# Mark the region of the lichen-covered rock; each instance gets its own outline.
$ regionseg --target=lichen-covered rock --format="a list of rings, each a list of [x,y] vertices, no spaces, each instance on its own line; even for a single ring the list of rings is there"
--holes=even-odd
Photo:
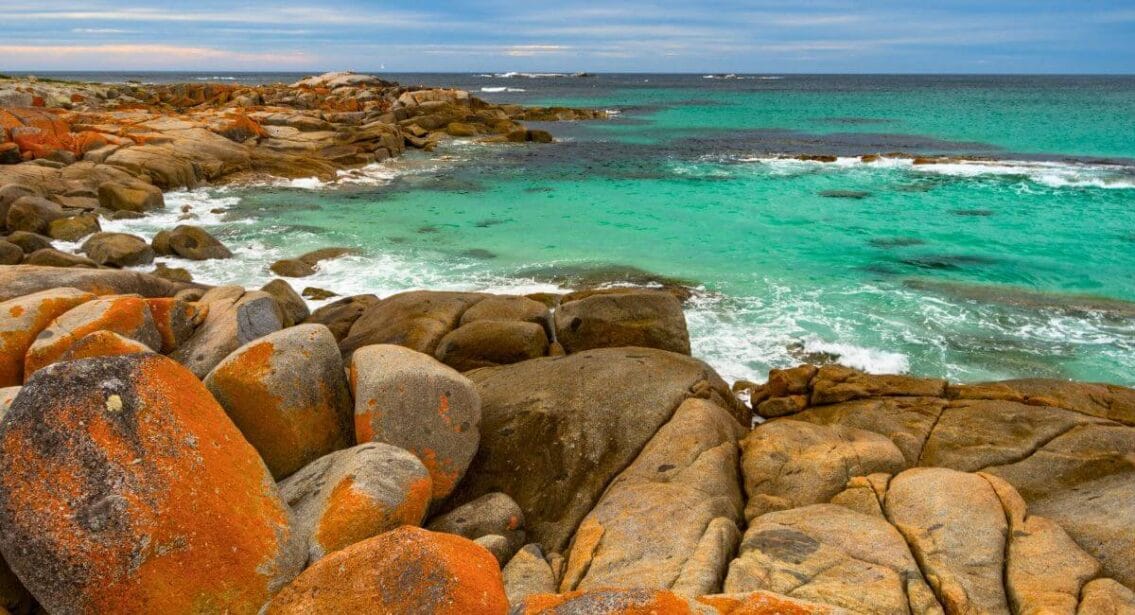
[[[726,384],[708,365],[686,356],[653,349],[600,349],[556,358],[542,358],[506,366],[475,370],[466,374],[476,384],[482,400],[481,444],[472,466],[448,505],[452,507],[493,492],[505,492],[522,507],[528,538],[550,552],[563,550],[582,519],[594,506],[609,482],[632,462],[642,448],[688,397],[699,397],[715,402],[745,426],[750,420],[748,411],[736,400]]]
[[[205,384],[244,436],[257,450],[276,479],[288,476],[316,459],[353,444],[352,405],[341,357],[334,339],[326,328],[319,325],[302,325],[272,333],[247,343],[226,357],[204,379]]]
[[[297,533],[306,540],[309,565],[332,552],[405,525],[419,526],[422,522],[432,499],[432,484],[428,471],[414,455],[400,448],[380,443],[366,443],[321,457],[280,483],[281,494],[295,513]]]
[[[167,354],[171,353],[192,336],[197,327],[203,322],[208,312],[207,306],[174,298],[152,298],[146,300],[156,327],[161,335],[160,353]]]
[[[449,495],[462,477],[477,450],[480,438],[481,400],[473,383],[451,368],[426,355],[400,346],[374,345],[358,349],[351,359],[350,380],[355,402],[355,433],[358,442],[383,442],[404,448],[418,456],[429,470],[433,481],[433,496],[438,499]]]
[[[303,559],[289,528],[289,515],[266,468],[200,382],[180,365],[156,354],[91,359],[57,364],[33,376],[0,425],[0,548],[12,569],[50,613],[189,613],[208,612],[255,613],[274,591],[297,574]]]
[[[477,320],[459,327],[446,335],[439,341],[435,356],[441,361],[459,371],[467,371],[479,368],[515,363],[545,356],[549,346],[548,338],[543,326],[529,322],[513,321]]]
[[[151,353],[155,351],[141,342],[123,336],[108,330],[98,330],[86,335],[70,346],[59,358],[59,362],[106,356]]]
[[[638,289],[618,289],[610,291],[595,292],[581,298],[561,303],[555,313],[556,338],[569,353],[596,348],[633,346],[655,348],[685,354],[690,354],[689,336],[680,302],[671,293]]]
[[[271,295],[258,291],[249,291],[237,286],[223,286],[210,289],[197,301],[208,309],[205,319],[190,338],[170,355],[188,368],[202,379],[226,357],[242,345],[281,329],[283,325],[283,316],[279,305]]]
[[[25,354],[25,381],[38,370],[58,360],[76,343],[88,335],[100,330],[106,330],[140,342],[150,348],[160,348],[161,338],[145,300],[136,296],[113,296],[85,302],[55,318],[37,337]]]
[[[569,592],[562,594],[536,594],[527,596],[523,601],[513,606],[512,615],[655,615],[717,615],[718,611],[712,607],[666,590],[643,588],[606,588],[594,590]]]
[[[505,615],[509,609],[497,563],[489,552],[465,538],[407,526],[360,542],[328,555],[309,568],[274,598],[267,608],[266,615],[283,615],[319,613],[369,613],[453,615]]]
[[[75,307],[95,298],[93,294],[65,287],[42,291],[0,303],[0,387],[8,387],[22,384],[24,380],[24,362],[26,353],[39,334],[59,316]]]
[[[645,587],[667,589],[689,596],[717,593],[740,535],[743,505],[738,474],[738,440],[745,431],[729,413],[707,400],[693,399],[684,401],[667,424],[661,427],[630,466],[612,481],[593,510],[586,516],[575,534],[560,591],[609,587]]]
[[[442,337],[457,326],[464,312],[486,296],[475,293],[415,291],[391,296],[368,308],[353,324],[348,335],[340,344],[341,349],[348,354],[363,346],[382,344],[397,344],[433,356]]]
[[[153,262],[155,254],[152,248],[142,238],[124,233],[101,232],[90,236],[83,244],[81,248],[82,252],[98,264],[122,268],[149,264]]]

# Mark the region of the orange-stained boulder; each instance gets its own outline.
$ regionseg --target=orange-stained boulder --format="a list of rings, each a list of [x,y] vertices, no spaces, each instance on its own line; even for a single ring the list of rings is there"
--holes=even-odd
[[[431,472],[435,500],[451,493],[463,476],[478,448],[480,437],[481,400],[473,383],[453,369],[424,354],[397,345],[372,345],[358,349],[352,357],[350,368],[351,389],[354,394],[354,414],[356,438],[359,443],[371,441],[393,444],[414,453]]]
[[[160,352],[167,354],[177,349],[180,345],[191,337],[196,329],[204,320],[208,312],[208,306],[197,303],[189,302],[174,298],[152,298],[146,300],[153,319],[161,338]]]
[[[358,543],[324,557],[281,591],[268,606],[267,615],[355,613],[456,615],[505,615],[509,610],[497,562],[488,551],[465,538],[406,526]]]
[[[59,358],[59,362],[106,356],[152,353],[153,349],[140,342],[107,330],[99,330],[85,336],[75,343]]]
[[[49,613],[256,613],[278,588],[297,574],[303,557],[289,528],[289,514],[260,458],[193,374],[167,357],[150,354],[98,358],[55,364],[33,376],[0,424],[0,548],[12,569]]]
[[[320,457],[353,444],[351,399],[341,357],[334,338],[326,327],[319,325],[301,325],[272,333],[240,347],[218,364],[204,379],[205,384],[247,439],[258,451],[277,480],[288,476]]]
[[[25,381],[38,370],[58,360],[74,344],[90,333],[101,330],[111,331],[140,342],[151,348],[160,347],[161,339],[145,300],[136,296],[113,296],[86,302],[64,313],[52,321],[39,335],[25,354]]]
[[[24,357],[35,339],[54,319],[73,308],[94,298],[93,294],[71,288],[58,288],[39,292],[0,303],[0,387],[16,386],[24,382]]]
[[[715,615],[717,611],[708,606],[699,604],[687,598],[666,590],[642,588],[613,588],[555,594],[537,594],[528,596],[518,605],[513,605],[512,613],[517,615]]]
[[[280,483],[281,494],[296,515],[295,530],[307,539],[309,564],[329,553],[405,525],[420,526],[431,502],[432,484],[428,471],[414,455],[398,447],[379,443],[367,443],[321,457]]]

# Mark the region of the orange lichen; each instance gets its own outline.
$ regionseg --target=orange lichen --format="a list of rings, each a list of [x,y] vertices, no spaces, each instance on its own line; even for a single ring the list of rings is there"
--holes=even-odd
[[[309,613],[429,613],[433,615],[503,615],[508,612],[508,602],[505,594],[498,564],[489,552],[466,538],[406,526],[354,544],[321,559],[280,592],[268,606],[267,613],[274,615]]]
[[[326,388],[317,398],[323,402],[312,406],[299,405],[277,394],[279,389],[271,385],[274,374],[275,346],[268,340],[251,345],[236,353],[217,368],[210,377],[210,388],[244,436],[260,453],[273,475],[278,479],[288,476],[319,456],[348,445],[347,438],[339,427],[340,419],[329,401],[332,396]]]
[[[352,477],[347,477],[334,487],[325,505],[325,509],[315,532],[315,537],[325,553],[333,552],[371,537],[404,525],[418,525],[424,517],[430,503],[431,481],[427,476],[411,483],[404,501],[392,508],[356,489]]]
[[[522,615],[555,615],[560,612],[559,607],[564,607],[563,613],[586,612],[588,602],[594,600],[606,607],[601,612],[605,615],[689,615],[693,613],[688,602],[670,591],[637,589],[628,590],[618,589],[596,589],[592,590],[570,592],[562,594],[539,594],[528,596],[525,600]],[[611,610],[609,605],[617,601],[620,605],[617,610]]]
[[[59,360],[77,360],[86,358],[144,353],[152,351],[142,343],[126,338],[109,331],[101,330],[87,335],[73,345],[61,356]]]
[[[25,381],[40,369],[55,362],[78,340],[95,331],[107,330],[129,337],[136,335],[147,324],[149,313],[144,300],[139,297],[125,296],[108,299],[104,302],[105,308],[101,314],[82,322],[66,323],[74,328],[66,329],[61,326],[57,328],[53,321],[49,327],[55,329],[55,336],[48,340],[36,341],[30,346],[24,358]]]
[[[246,443],[202,384],[187,369],[164,357],[150,355],[130,360],[127,384],[120,383],[112,395],[97,387],[78,388],[43,412],[9,421],[1,452],[7,469],[0,477],[10,505],[38,512],[31,518],[16,517],[17,527],[8,530],[37,536],[70,577],[57,581],[78,593],[65,598],[75,611],[98,613],[175,613],[208,612],[255,613],[270,595],[270,581],[279,571],[282,547],[288,536],[288,515],[282,502],[268,488],[272,483],[254,450]],[[91,509],[77,510],[92,487],[108,492],[121,503],[106,514],[110,523],[93,529],[82,521]],[[62,447],[48,451],[28,444],[45,428],[67,434]]]
[[[834,612],[831,608],[818,605],[813,608],[771,593],[761,592],[755,592],[744,596],[705,596],[698,598],[698,602],[711,606],[723,615],[822,615]]]
[[[432,477],[434,498],[439,499],[449,495],[455,487],[460,477],[460,471],[450,469],[456,464],[450,459],[439,459],[436,451],[431,448],[409,448],[411,452],[415,454],[427,469]]]
[[[58,317],[73,308],[94,298],[92,294],[82,293],[63,294],[46,292],[15,299],[5,303],[10,317],[0,321],[0,387],[18,386],[24,382],[24,359],[25,355],[39,333]]]

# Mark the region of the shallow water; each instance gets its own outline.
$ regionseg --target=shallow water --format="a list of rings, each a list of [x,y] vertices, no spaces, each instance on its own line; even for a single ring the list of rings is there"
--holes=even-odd
[[[1135,307],[1135,240],[1135,78],[783,76],[779,79],[708,80],[697,76],[610,76],[536,79],[427,74],[395,79],[464,87],[497,102],[586,104],[620,112],[607,123],[548,124],[562,142],[551,146],[490,146],[454,141],[433,157],[417,154],[345,176],[332,186],[312,180],[169,194],[166,214],[144,220],[115,222],[106,226],[148,235],[176,223],[182,207],[236,250],[236,261],[189,265],[202,281],[256,284],[271,278],[266,266],[277,259],[328,245],[362,246],[366,255],[326,263],[318,275],[295,283],[348,292],[390,293],[411,288],[479,289],[514,292],[551,290],[583,273],[640,282],[635,270],[687,281],[704,290],[687,305],[694,350],[729,378],[760,378],[767,369],[825,357],[877,372],[907,371],[962,380],[1038,376],[1135,383]],[[957,155],[981,160],[915,166],[908,158],[862,163],[857,155],[890,152]],[[783,159],[780,155],[829,154],[841,157],[834,164]]]

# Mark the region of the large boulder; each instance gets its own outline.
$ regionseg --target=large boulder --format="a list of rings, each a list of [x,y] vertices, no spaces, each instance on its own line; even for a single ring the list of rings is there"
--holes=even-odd
[[[53,247],[50,237],[32,232],[24,231],[15,231],[6,237],[5,240],[20,247],[24,254],[30,254],[39,250]]]
[[[41,197],[33,196],[24,196],[14,201],[7,210],[6,223],[9,231],[23,231],[41,234],[47,234],[52,221],[63,218],[67,216],[65,210],[58,204]]]
[[[55,288],[70,287],[101,295],[120,294],[136,294],[146,297],[169,297],[193,285],[173,282],[135,271],[70,269],[24,265],[0,268],[0,301]]]
[[[689,336],[681,304],[677,298],[668,292],[633,289],[617,289],[609,291],[595,291],[576,299],[569,295],[558,307],[555,313],[556,338],[569,353],[595,348],[633,346],[655,348],[685,354],[690,354]]]
[[[739,454],[738,440],[745,431],[728,412],[707,400],[688,399],[646,445],[635,461],[610,484],[593,510],[583,520],[573,539],[560,591],[614,587],[646,587],[668,589],[693,597],[720,592],[726,568],[740,538],[743,504],[738,469]]]
[[[464,312],[485,297],[481,294],[469,293],[415,291],[394,295],[379,302],[365,311],[352,326],[348,335],[339,345],[344,353],[348,354],[363,346],[379,344],[397,344],[432,356],[437,350],[438,343],[446,334],[457,326]]]
[[[164,198],[160,188],[142,181],[108,181],[99,185],[97,190],[100,207],[115,211],[143,212],[160,209],[164,206]]]
[[[80,268],[95,269],[99,268],[99,264],[85,256],[63,252],[52,248],[46,248],[34,252],[26,256],[22,263],[29,265],[44,267],[69,268]]]
[[[322,324],[328,327],[337,340],[342,341],[348,334],[351,328],[361,315],[369,308],[379,302],[378,296],[366,294],[344,298],[325,305],[315,310],[310,316],[303,320],[304,323]]]
[[[282,585],[298,574],[303,559],[289,526],[289,513],[265,467],[197,378],[174,361],[151,353],[60,363],[32,377],[0,424],[0,548],[12,569],[49,613],[159,612],[164,613],[214,612],[253,613]]]
[[[53,220],[49,223],[48,234],[51,238],[63,241],[76,241],[102,230],[98,220],[98,216],[94,214],[81,214]]]
[[[757,426],[742,442],[741,465],[748,502],[745,509],[746,518],[751,520],[769,512],[825,502],[845,488],[849,478],[877,473],[896,473],[905,468],[905,458],[892,441],[879,434],[842,425],[819,425],[788,419],[779,419]]]
[[[215,259],[224,259],[232,257],[232,252],[228,249],[217,239],[200,227],[188,225],[180,225],[169,231],[162,231],[155,236],[152,243],[153,248],[157,254],[165,256],[177,256],[196,261]]]
[[[123,233],[101,232],[90,236],[82,245],[81,249],[83,253],[100,265],[107,265],[115,267],[129,267],[149,264],[153,262],[155,254],[149,244],[143,238]]]
[[[437,359],[459,371],[468,371],[474,369],[514,363],[546,356],[549,348],[549,341],[543,326],[529,322],[490,320],[477,320],[461,326],[441,338],[435,353]]]
[[[261,290],[273,296],[279,304],[284,316],[284,327],[290,327],[302,323],[311,316],[311,312],[303,298],[285,281],[281,279],[274,279],[262,287]]]
[[[0,303],[0,388],[23,384],[25,355],[39,334],[58,317],[75,307],[93,299],[95,295],[75,289],[63,287],[35,293]]]
[[[342,360],[334,339],[326,328],[319,325],[302,325],[271,333],[241,346],[226,357],[204,378],[204,383],[249,442],[258,451],[276,480],[290,475],[318,458],[353,444],[352,405]]]
[[[321,457],[280,483],[282,496],[295,513],[295,528],[307,546],[307,558],[309,565],[330,553],[405,525],[417,526],[422,523],[432,498],[432,483],[426,467],[412,454],[395,446],[378,443],[366,443]]]
[[[37,336],[25,355],[25,381],[37,371],[59,360],[72,346],[91,333],[102,330],[110,331],[140,342],[150,348],[160,348],[161,337],[145,299],[135,296],[114,296],[87,301],[58,316]]]
[[[372,345],[358,349],[352,357],[350,365],[350,380],[355,402],[355,431],[358,442],[383,442],[404,448],[418,456],[431,472],[434,498],[442,498],[450,494],[463,476],[478,447],[480,436],[478,427],[481,419],[481,401],[473,383],[451,368],[426,355],[400,346],[388,345]]]
[[[416,613],[436,615],[505,615],[509,609],[497,563],[489,552],[465,538],[407,526],[374,537],[328,555],[309,568],[274,598],[267,608],[266,615],[282,615],[320,613]]]
[[[153,353],[153,349],[141,342],[128,338],[109,330],[98,330],[84,336],[73,344],[59,357],[58,362],[71,361],[89,358],[135,354]]]
[[[686,356],[653,349],[627,348],[594,350],[558,358],[543,358],[505,366],[475,370],[466,374],[476,384],[482,400],[481,445],[464,481],[450,501],[453,507],[492,492],[504,492],[514,499],[523,510],[528,537],[550,552],[563,550],[579,523],[594,506],[608,483],[628,466],[645,445],[688,397],[701,397],[717,403],[742,425],[750,424],[749,412],[733,396],[725,382],[706,364]]]
[[[796,598],[838,605],[852,612],[890,614],[942,612],[902,535],[880,515],[869,515],[832,504],[816,504],[768,514],[755,519],[746,532],[738,556],[730,565],[725,585],[725,593],[741,593],[761,590],[776,592]]]
[[[237,286],[224,286],[211,289],[200,298],[199,302],[208,308],[207,316],[195,333],[170,356],[185,365],[200,378],[204,378],[226,357],[241,346],[282,328],[283,316],[279,306],[271,295],[258,291],[249,291]]]

